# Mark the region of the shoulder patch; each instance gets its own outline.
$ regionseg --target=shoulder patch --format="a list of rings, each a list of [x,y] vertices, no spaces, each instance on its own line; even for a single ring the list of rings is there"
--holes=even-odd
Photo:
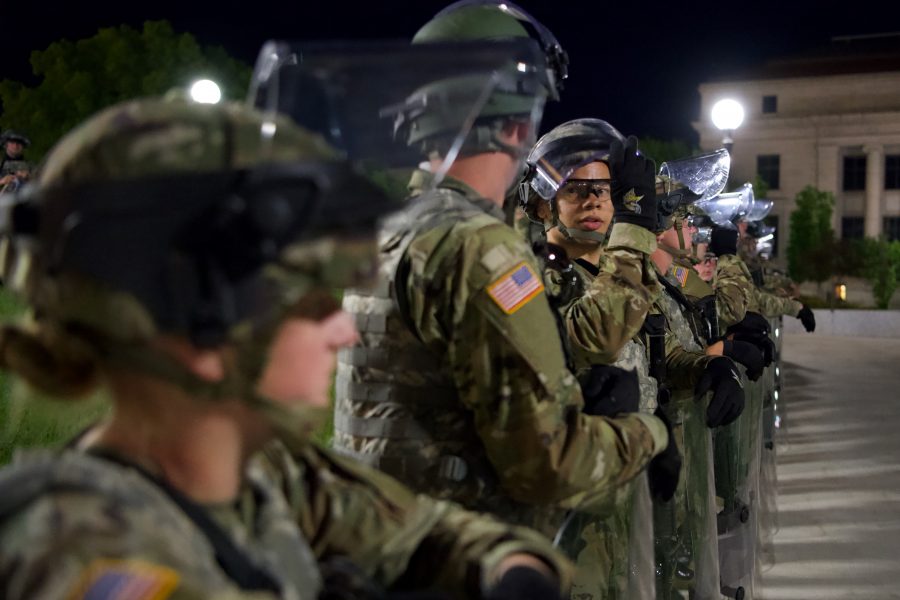
[[[167,567],[139,560],[126,560],[96,559],[85,568],[76,586],[68,596],[68,600],[164,600],[169,597],[181,579],[177,572]]]
[[[675,278],[679,283],[681,287],[685,287],[688,277],[688,271],[686,267],[677,266],[673,268],[673,274]]]
[[[487,286],[487,293],[499,307],[507,314],[512,314],[544,290],[544,287],[540,279],[526,262],[522,261],[515,267]]]

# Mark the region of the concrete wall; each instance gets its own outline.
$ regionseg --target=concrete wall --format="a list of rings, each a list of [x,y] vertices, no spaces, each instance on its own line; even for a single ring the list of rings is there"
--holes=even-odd
[[[900,310],[857,310],[847,309],[839,310],[815,309],[816,329],[811,335],[819,335],[861,337],[900,338]],[[799,319],[786,316],[783,321],[785,333],[806,333]]]

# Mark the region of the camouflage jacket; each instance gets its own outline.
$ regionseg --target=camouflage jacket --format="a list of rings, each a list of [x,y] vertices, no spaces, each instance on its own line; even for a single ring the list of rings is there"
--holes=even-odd
[[[666,320],[665,348],[666,352],[666,386],[673,391],[692,392],[708,363],[713,357],[705,355],[699,335],[692,327],[686,311],[666,288],[655,305],[654,310],[664,315]],[[675,287],[681,283],[675,278],[671,268],[666,280]],[[657,271],[659,278],[664,277]]]
[[[271,599],[316,599],[323,583],[320,567],[336,556],[348,557],[361,569],[353,575],[389,586],[401,580],[405,589],[440,587],[461,598],[479,597],[498,562],[513,553],[525,552],[541,557],[559,573],[562,587],[570,584],[571,567],[535,533],[461,510],[450,504],[415,495],[390,478],[314,447],[293,457],[279,444],[272,444],[250,462],[243,489],[235,503],[199,507],[248,561],[271,577],[277,591],[247,591],[215,556],[213,538],[150,478],[126,464],[74,450],[26,456],[0,474],[0,598],[113,598],[193,600],[198,598]],[[130,596],[112,594],[128,588]]]
[[[749,272],[741,259],[735,255],[725,255],[718,258],[715,276],[712,284],[703,281],[690,264],[676,259],[675,264],[667,275],[682,288],[683,293],[694,302],[714,294],[715,312],[718,323],[719,336],[730,326],[743,320],[750,304],[753,283]]]
[[[609,350],[590,342],[600,338],[588,332],[601,330],[601,324],[592,324],[588,319],[588,315],[601,322],[606,319],[603,306],[610,296],[619,298],[622,304],[629,303],[624,309],[627,320],[624,328],[633,336],[622,344],[612,365],[617,367],[636,372],[641,394],[641,411],[651,415],[656,407],[657,383],[649,374],[649,362],[647,346],[641,328],[654,300],[658,299],[661,289],[648,255],[621,249],[604,251],[597,266],[587,264],[581,260],[573,261],[574,269],[583,284],[587,298],[575,298],[559,308],[562,318],[567,321],[564,327],[568,336],[569,346],[575,356],[579,374],[584,371],[592,364],[603,364],[608,362]],[[548,290],[552,296],[558,274],[552,269],[544,269]],[[637,291],[639,287],[652,294],[652,301],[646,304],[646,310],[642,316],[637,313],[644,304],[643,299]],[[643,272],[638,283],[627,278]],[[652,251],[652,246],[646,245],[640,252]],[[644,285],[643,280],[654,279],[652,285]],[[605,278],[608,289],[604,294],[602,282]],[[624,225],[624,229],[635,226]],[[614,320],[621,315],[613,315]]]
[[[502,212],[462,183],[451,180],[411,202],[405,213],[386,226],[382,247],[387,283],[379,295],[345,294],[344,308],[356,315],[362,338],[361,345],[341,355],[336,393],[335,444],[341,451],[388,471],[423,493],[458,500],[467,506],[500,514],[507,519],[539,526],[548,506],[584,508],[607,506],[616,487],[634,477],[667,442],[663,425],[648,415],[631,415],[616,420],[584,416],[579,384],[567,368],[559,333],[534,255],[517,232],[502,221]]]
[[[653,234],[643,228],[629,224],[615,224],[594,276],[581,266],[585,290],[583,294],[567,303],[563,310],[565,329],[577,369],[592,364],[609,364],[615,362],[622,347],[639,332],[650,308],[660,293],[661,289],[648,256],[657,248]]]
[[[753,293],[752,311],[759,313],[767,317],[774,317],[785,315],[796,317],[799,313],[803,306],[801,302],[792,298],[773,293],[754,286],[752,291]]]

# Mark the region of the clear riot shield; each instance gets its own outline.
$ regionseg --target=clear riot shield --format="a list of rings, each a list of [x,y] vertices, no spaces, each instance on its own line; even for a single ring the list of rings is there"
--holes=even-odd
[[[715,432],[715,458],[716,494],[722,501],[723,506],[717,518],[720,572],[723,596],[735,598],[741,596],[748,598],[752,597],[756,560],[759,484],[759,468],[764,380],[748,381],[744,373],[742,377],[746,402],[744,411],[738,419]]]
[[[673,425],[673,433],[683,458],[682,473],[673,499],[668,502],[654,502],[654,537],[656,568],[656,597],[663,600],[687,598],[711,599],[720,597],[720,590],[716,525],[716,510],[711,435],[706,423],[705,409],[708,399],[696,402],[691,392],[677,392],[665,409]]]
[[[652,507],[646,473],[641,473],[635,480],[622,488],[615,504],[609,514],[599,515],[575,511],[569,513],[554,541],[555,545],[575,562],[577,569],[572,588],[572,598],[586,599],[652,600],[655,596],[654,584]]]
[[[421,166],[431,172],[430,183],[437,186],[461,151],[475,121],[500,114],[506,117],[519,117],[537,130],[544,102],[550,87],[544,55],[531,39],[517,41],[448,43],[412,45],[402,42],[304,44],[276,41],[266,43],[258,58],[247,100],[262,111],[287,117],[316,134],[398,197],[405,197],[410,173]],[[262,135],[271,134],[275,123],[263,125]]]

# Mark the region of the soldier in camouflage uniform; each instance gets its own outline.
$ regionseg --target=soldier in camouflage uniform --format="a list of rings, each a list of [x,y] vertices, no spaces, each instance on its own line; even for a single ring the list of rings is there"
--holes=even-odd
[[[609,157],[612,146],[625,140],[609,123],[596,119],[580,119],[558,126],[540,139],[526,161],[530,171],[519,193],[525,213],[545,231],[550,245],[546,257],[545,279],[551,303],[559,312],[565,337],[586,398],[588,413],[612,416],[634,410],[653,415],[656,408],[656,381],[650,377],[645,338],[641,331],[649,305],[643,287],[658,297],[659,287],[649,255],[656,246],[652,231],[632,222],[618,221],[607,238],[614,213]],[[573,587],[572,598],[655,598],[651,504],[646,478],[642,475],[630,486],[622,488],[614,511],[603,519],[582,513],[571,516],[560,538],[561,546],[576,559],[578,568]],[[673,489],[665,490],[665,481],[677,481],[680,460],[671,441],[667,452],[650,462],[655,492],[671,497]],[[538,194],[538,177],[545,181],[557,174],[564,178],[554,196],[547,201]],[[631,406],[616,378],[625,376],[621,372],[637,379],[637,395]],[[654,224],[655,201],[641,204],[641,215]],[[619,351],[623,336],[632,336]],[[613,367],[604,366],[617,353]],[[653,166],[646,170],[652,180]]]
[[[674,426],[674,434],[684,459],[684,466],[673,501],[654,503],[654,526],[656,539],[657,593],[659,598],[678,598],[685,592],[696,598],[715,598],[720,597],[711,442],[709,429],[731,423],[743,411],[744,399],[737,367],[730,359],[707,349],[703,332],[694,328],[698,321],[692,318],[693,305],[681,291],[687,277],[674,262],[675,258],[669,249],[682,246],[689,250],[691,233],[681,201],[673,205],[669,200],[681,197],[678,190],[672,190],[660,200],[658,248],[652,257],[665,290],[655,308],[665,319],[664,346],[664,369],[658,369],[660,384],[666,390],[668,398],[663,407]],[[651,352],[651,361],[657,360]]]
[[[787,315],[800,319],[807,332],[815,331],[815,316],[811,309],[795,298],[765,289],[764,263],[757,249],[757,239],[751,234],[752,226],[758,222],[748,223],[745,219],[736,223],[741,236],[738,245],[739,254],[749,267],[754,285],[751,292],[751,310],[766,317],[774,317]]]
[[[466,3],[446,9],[420,30],[414,41],[419,44],[457,39],[527,39],[534,33],[548,60],[546,69],[512,68],[506,75],[521,80],[506,93],[494,92],[460,149],[460,156],[444,177],[438,166],[453,146],[440,129],[441,115],[424,110],[413,119],[408,141],[422,146],[432,160],[431,188],[415,196],[401,214],[387,223],[381,235],[383,285],[377,295],[346,294],[343,307],[355,315],[362,334],[360,345],[340,355],[336,391],[334,445],[343,452],[393,474],[416,490],[497,514],[510,521],[535,525],[551,535],[561,522],[560,508],[599,508],[611,505],[618,487],[633,479],[667,443],[666,427],[652,416],[636,414],[617,419],[585,416],[578,380],[568,371],[558,331],[534,256],[519,234],[505,222],[501,206],[531,144],[544,96],[555,96],[564,72],[564,54],[548,31],[511,3]],[[539,87],[533,80],[534,73],[542,75]]]
[[[334,301],[331,289],[359,283],[373,272],[375,221],[394,204],[322,139],[279,117],[236,105],[216,106],[143,99],[107,109],[64,138],[52,152],[34,189],[17,197],[14,209],[4,220],[4,280],[26,298],[33,310],[30,322],[0,331],[1,363],[46,393],[80,397],[100,385],[110,391],[113,407],[110,417],[62,450],[25,454],[0,473],[0,596],[7,599],[36,598],[147,599],[381,597],[380,587],[442,590],[458,598],[558,597],[570,580],[570,569],[540,536],[412,493],[394,480],[311,444],[309,437],[326,415],[334,353],[357,338],[351,322]]]
[[[6,130],[0,137],[0,147],[2,147],[2,156],[0,156],[0,191],[13,191],[9,188],[15,188],[18,184],[26,181],[30,178],[32,167],[30,163],[24,159],[24,151],[30,144],[30,140],[24,135],[13,130]]]

